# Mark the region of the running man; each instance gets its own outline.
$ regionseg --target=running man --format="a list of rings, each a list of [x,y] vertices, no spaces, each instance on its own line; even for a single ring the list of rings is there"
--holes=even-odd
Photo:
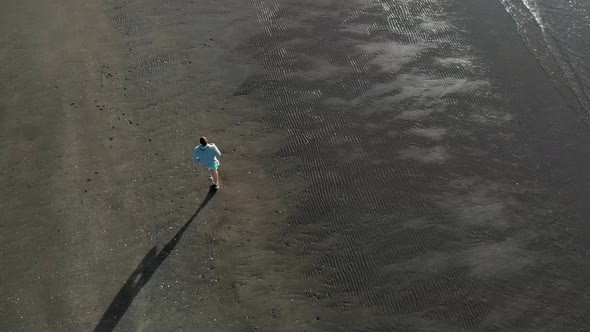
[[[215,186],[215,189],[219,189],[220,183],[219,181],[218,170],[220,163],[217,158],[221,156],[221,153],[217,147],[213,143],[209,143],[206,137],[202,136],[200,139],[200,145],[195,148],[194,153],[192,159],[193,163],[202,163],[205,167],[209,169],[210,175],[209,179],[212,186]]]

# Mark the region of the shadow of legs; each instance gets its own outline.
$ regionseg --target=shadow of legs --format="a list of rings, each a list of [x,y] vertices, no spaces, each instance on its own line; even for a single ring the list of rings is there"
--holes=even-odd
[[[141,289],[150,279],[162,263],[173,250],[180,240],[185,232],[196,217],[214,195],[216,191],[212,186],[207,195],[199,207],[176,234],[163,248],[158,254],[157,247],[153,246],[126,281],[109,306],[93,331],[97,332],[108,332],[112,331],[129,307]]]

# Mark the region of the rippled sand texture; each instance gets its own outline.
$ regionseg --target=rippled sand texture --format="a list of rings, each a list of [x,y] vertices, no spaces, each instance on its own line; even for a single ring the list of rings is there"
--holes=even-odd
[[[508,39],[487,14],[497,15],[508,23],[499,6],[422,0],[418,1],[299,2],[255,1],[261,32],[242,47],[258,61],[262,71],[242,84],[237,93],[251,95],[273,106],[266,122],[270,129],[288,134],[286,145],[273,158],[279,167],[271,171],[279,184],[304,178],[309,185],[282,235],[288,254],[298,255],[303,277],[321,282],[308,290],[310,301],[318,301],[327,311],[320,316],[328,328],[344,327],[348,330],[467,330],[545,326],[550,316],[579,327],[577,313],[561,319],[553,315],[565,304],[562,295],[573,295],[583,284],[571,280],[567,272],[557,278],[554,265],[560,258],[555,224],[556,183],[565,180],[552,172],[558,155],[550,155],[556,147],[541,138],[546,125],[531,120],[532,113],[544,117],[550,108],[556,118],[563,111],[568,119],[552,127],[569,126],[578,130],[575,115],[564,107],[534,60],[511,31]],[[545,292],[551,280],[569,285],[555,293]]]

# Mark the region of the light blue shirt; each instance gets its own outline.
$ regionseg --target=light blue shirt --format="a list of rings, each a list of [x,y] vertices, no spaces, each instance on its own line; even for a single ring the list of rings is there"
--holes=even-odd
[[[193,163],[201,162],[204,166],[209,168],[214,166],[218,162],[217,157],[221,157],[221,153],[215,145],[209,144],[206,146],[200,145],[195,148],[192,158]]]

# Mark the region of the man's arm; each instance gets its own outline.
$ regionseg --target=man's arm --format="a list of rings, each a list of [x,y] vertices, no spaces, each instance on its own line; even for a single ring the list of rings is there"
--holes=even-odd
[[[214,145],[215,152],[215,156],[218,157],[222,156],[221,155],[221,153],[220,150],[216,147],[218,146]]]
[[[198,147],[195,147],[195,149],[192,157],[192,161],[193,163],[197,163],[199,162],[198,151]]]

